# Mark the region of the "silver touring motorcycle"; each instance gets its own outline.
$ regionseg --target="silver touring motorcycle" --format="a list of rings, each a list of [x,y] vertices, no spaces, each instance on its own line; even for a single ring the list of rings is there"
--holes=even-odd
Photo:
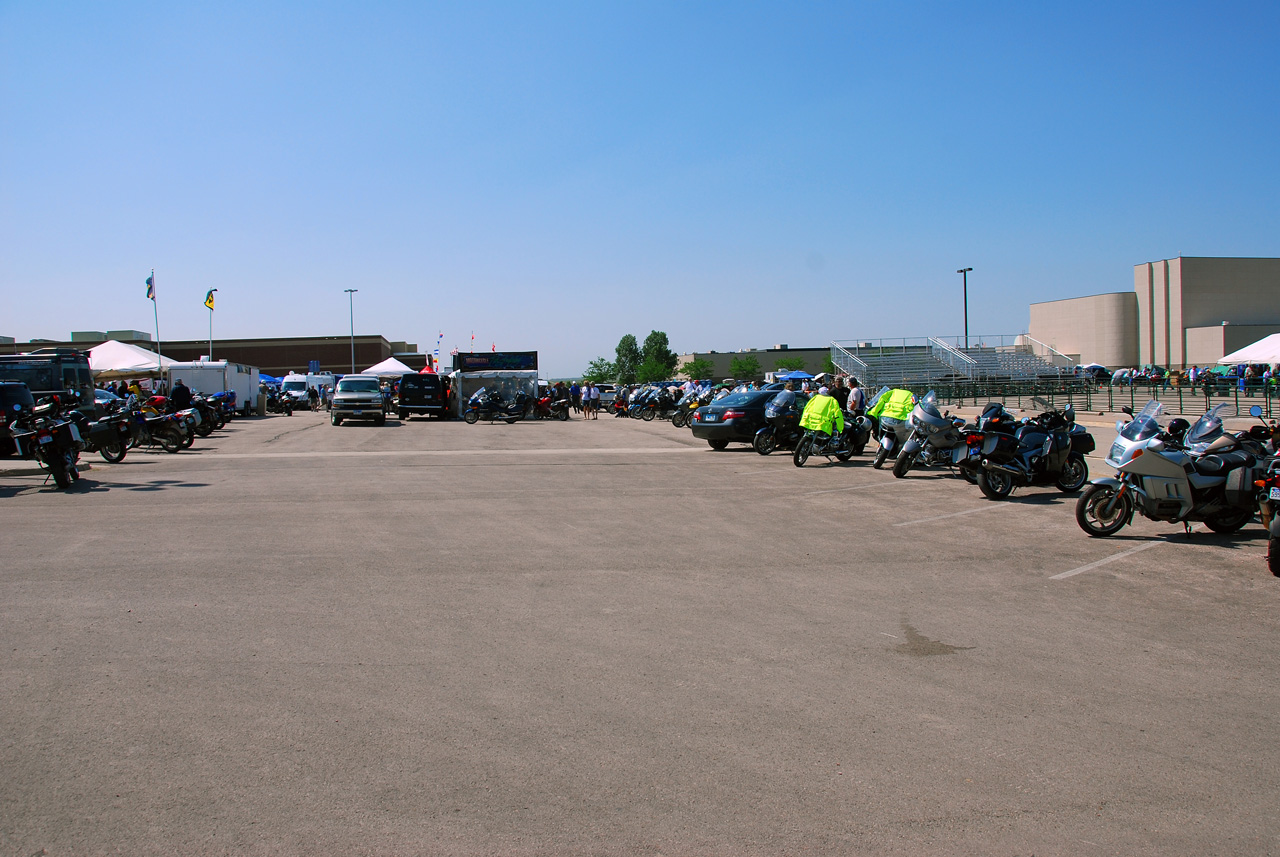
[[[1117,470],[1115,477],[1095,479],[1078,498],[1075,516],[1080,527],[1091,536],[1110,536],[1131,522],[1135,511],[1152,520],[1183,523],[1189,533],[1192,523],[1202,521],[1216,533],[1233,533],[1247,524],[1258,510],[1258,490],[1254,484],[1258,462],[1256,455],[1245,449],[1240,438],[1224,431],[1220,413],[1228,404],[1220,404],[1192,425],[1181,439],[1161,429],[1157,419],[1163,406],[1151,400],[1130,422],[1117,422],[1118,435],[1105,461]]]

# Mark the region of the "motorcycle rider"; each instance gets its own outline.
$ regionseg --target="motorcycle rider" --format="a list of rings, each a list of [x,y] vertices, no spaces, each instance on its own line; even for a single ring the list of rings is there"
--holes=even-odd
[[[877,417],[882,421],[887,418],[902,421],[908,419],[915,405],[915,397],[909,390],[897,388],[885,392],[867,414],[868,416]]]
[[[800,428],[827,434],[832,440],[844,430],[843,412],[836,399],[829,394],[829,389],[824,386],[807,403],[800,419]]]

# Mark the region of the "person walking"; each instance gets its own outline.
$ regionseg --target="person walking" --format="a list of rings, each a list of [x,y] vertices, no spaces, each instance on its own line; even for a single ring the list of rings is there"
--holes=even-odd
[[[581,412],[581,403],[582,399],[581,392],[581,388],[576,380],[571,383],[569,390],[570,394],[571,405],[575,413]]]
[[[590,386],[590,396],[591,418],[598,419],[598,414],[600,406],[600,398],[601,394],[599,386],[593,382]]]

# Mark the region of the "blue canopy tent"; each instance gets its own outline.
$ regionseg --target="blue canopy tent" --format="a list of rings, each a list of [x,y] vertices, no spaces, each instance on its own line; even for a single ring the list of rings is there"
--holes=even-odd
[[[259,382],[271,385],[277,385],[281,383],[281,379],[265,373],[259,373]]]
[[[779,380],[810,380],[816,377],[801,370],[794,370],[786,375],[779,376]]]

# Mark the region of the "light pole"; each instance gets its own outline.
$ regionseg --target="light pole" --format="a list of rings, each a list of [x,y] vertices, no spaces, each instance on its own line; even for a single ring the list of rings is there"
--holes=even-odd
[[[350,343],[351,341],[351,373],[355,374],[354,345],[354,327],[353,304],[353,297],[354,293],[358,292],[358,289],[346,289],[345,291],[349,296],[349,305],[351,324]]]
[[[963,274],[963,289],[964,311],[964,329],[965,349],[969,349],[969,334],[967,304],[967,273],[973,270],[972,266],[967,268],[958,269],[957,272]]]

